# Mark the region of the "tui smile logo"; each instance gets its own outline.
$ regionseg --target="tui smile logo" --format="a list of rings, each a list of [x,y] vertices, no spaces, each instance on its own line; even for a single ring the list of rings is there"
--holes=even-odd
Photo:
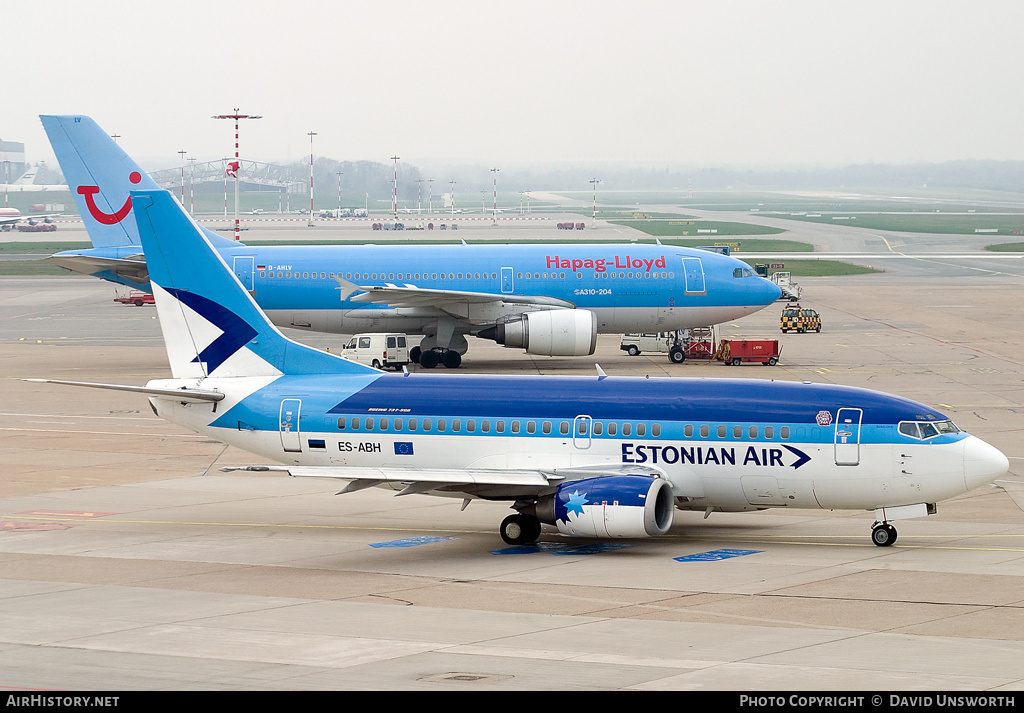
[[[78,187],[77,192],[84,197],[85,202],[91,216],[97,221],[105,225],[113,225],[122,221],[131,210],[131,196],[127,198],[121,208],[113,213],[105,213],[96,205],[94,196],[100,191],[98,186],[83,186]],[[128,178],[132,184],[137,184],[142,180],[139,172],[133,171]]]

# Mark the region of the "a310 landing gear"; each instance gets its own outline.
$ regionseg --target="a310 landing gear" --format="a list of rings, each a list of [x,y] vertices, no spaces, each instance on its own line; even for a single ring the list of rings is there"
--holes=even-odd
[[[451,369],[458,368],[461,364],[461,355],[456,351],[452,349],[444,349],[438,348],[423,350],[417,346],[410,351],[410,358],[414,363],[418,363],[421,367],[429,369],[434,368],[439,364]]]
[[[532,544],[539,538],[542,529],[540,521],[535,517],[516,513],[505,518],[500,527],[500,535],[505,542],[510,545],[517,545]]]
[[[890,546],[897,540],[897,532],[894,526],[886,522],[877,522],[873,524],[871,538],[875,545],[882,547]]]

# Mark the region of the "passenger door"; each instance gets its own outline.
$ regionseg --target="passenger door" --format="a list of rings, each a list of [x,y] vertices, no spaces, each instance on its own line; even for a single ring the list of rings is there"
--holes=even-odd
[[[280,435],[282,447],[285,452],[301,452],[301,446],[299,426],[299,422],[301,403],[300,399],[285,399],[281,401],[280,412]]]
[[[835,428],[835,465],[859,465],[859,451],[862,414],[862,409],[856,408],[842,408],[838,410]]]
[[[682,260],[685,279],[685,295],[695,295],[706,294],[706,287],[704,274],[701,259],[692,257],[684,257]]]
[[[239,280],[245,288],[250,293],[254,291],[254,271],[255,265],[253,256],[234,256],[233,267],[234,271]]]

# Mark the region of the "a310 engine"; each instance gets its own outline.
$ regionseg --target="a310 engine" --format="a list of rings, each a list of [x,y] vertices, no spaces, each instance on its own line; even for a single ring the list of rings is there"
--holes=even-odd
[[[672,526],[674,510],[674,498],[670,484],[664,479],[639,475],[626,475],[593,478],[561,484],[556,492],[537,501],[535,515],[543,523],[554,525],[564,535],[583,537],[637,538],[664,535]]]
[[[568,309],[528,312],[515,319],[481,330],[476,336],[486,339],[490,339],[509,348],[523,348],[530,354],[554,356],[581,356],[593,354],[596,348],[597,328],[597,314],[587,310]]]

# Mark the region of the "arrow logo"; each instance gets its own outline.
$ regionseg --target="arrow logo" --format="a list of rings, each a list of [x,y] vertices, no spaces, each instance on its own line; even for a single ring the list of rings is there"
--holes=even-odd
[[[166,288],[169,293],[224,332],[194,358],[192,362],[207,362],[207,375],[213,372],[243,346],[259,333],[254,328],[230,310],[202,296],[183,290],[172,288]]]
[[[798,457],[798,460],[792,464],[793,469],[797,469],[811,460],[810,456],[800,450],[785,444],[780,444]]]

